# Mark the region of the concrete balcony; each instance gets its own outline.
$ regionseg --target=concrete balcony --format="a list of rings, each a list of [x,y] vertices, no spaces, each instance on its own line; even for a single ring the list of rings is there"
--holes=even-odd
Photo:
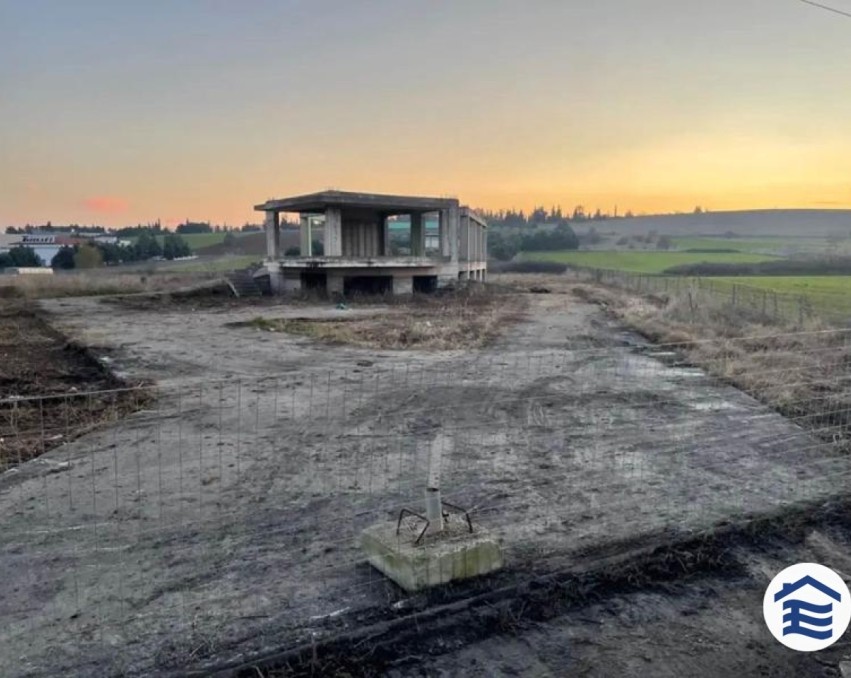
[[[437,255],[424,257],[410,256],[390,256],[368,257],[346,256],[316,256],[304,257],[300,256],[282,257],[275,260],[283,269],[351,269],[355,268],[370,269],[400,269],[433,268],[450,262],[450,258]]]

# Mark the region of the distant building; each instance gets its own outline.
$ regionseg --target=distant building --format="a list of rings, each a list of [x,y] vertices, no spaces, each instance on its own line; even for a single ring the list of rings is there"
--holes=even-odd
[[[459,281],[485,281],[487,266],[487,224],[476,212],[460,205],[457,199],[358,193],[338,191],[323,192],[269,201],[254,207],[266,214],[265,225],[267,254],[264,266],[256,275],[268,275],[271,289],[276,293],[312,288],[342,293],[353,291],[387,291],[400,294],[453,286]],[[300,218],[301,245],[299,256],[285,256],[280,247],[281,213],[297,213]],[[321,229],[324,241],[322,255],[313,255],[314,229]]]
[[[9,252],[8,251],[13,247],[19,244],[23,237],[21,234],[15,233],[11,234],[3,233],[0,236],[0,254]]]
[[[71,247],[86,242],[86,238],[81,238],[62,233],[29,233],[21,235],[21,241],[15,246],[27,247],[32,249],[41,261],[43,266],[50,266],[53,259],[60,249],[67,246]]]

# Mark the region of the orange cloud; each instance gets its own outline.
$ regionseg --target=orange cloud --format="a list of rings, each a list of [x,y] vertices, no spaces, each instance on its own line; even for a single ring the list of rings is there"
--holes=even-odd
[[[102,214],[119,214],[127,211],[129,206],[128,201],[122,198],[111,196],[97,196],[84,199],[84,205],[88,210]]]

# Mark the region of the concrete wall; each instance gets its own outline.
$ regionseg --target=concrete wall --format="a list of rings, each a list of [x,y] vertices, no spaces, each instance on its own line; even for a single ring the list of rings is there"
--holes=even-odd
[[[344,220],[342,227],[342,252],[344,257],[376,257],[381,256],[382,235],[380,231],[380,225],[374,222],[352,221]]]

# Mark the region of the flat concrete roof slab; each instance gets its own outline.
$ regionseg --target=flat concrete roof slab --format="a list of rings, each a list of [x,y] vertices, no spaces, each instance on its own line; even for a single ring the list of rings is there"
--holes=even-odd
[[[269,200],[254,207],[258,211],[293,212],[321,212],[330,207],[364,209],[393,213],[415,213],[435,211],[459,206],[459,200],[452,198],[390,195],[384,194],[351,192],[331,190],[286,198]]]

